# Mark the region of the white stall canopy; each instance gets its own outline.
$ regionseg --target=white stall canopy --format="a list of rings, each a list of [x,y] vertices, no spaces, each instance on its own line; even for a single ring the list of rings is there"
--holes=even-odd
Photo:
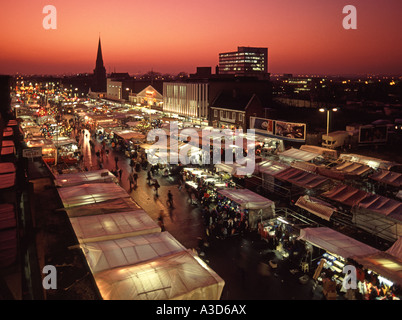
[[[119,212],[107,214],[69,218],[79,243],[83,243],[110,240],[162,231],[157,224],[144,210],[138,209],[139,210],[119,213]]]
[[[100,293],[104,300],[220,300],[225,282],[207,265],[200,259],[189,251],[183,251],[168,256],[159,258],[145,263],[106,270],[95,274],[94,277]]]
[[[89,204],[97,203],[113,199],[121,198],[125,197],[129,197],[129,194],[120,186],[114,183],[94,183],[90,184],[84,184],[77,186],[58,188],[57,190],[65,208],[67,208]]]
[[[182,245],[168,232],[159,232],[155,233],[142,235],[120,239],[96,242],[91,242],[83,244],[81,246],[89,266],[93,273],[99,272],[113,268],[137,264],[152,260],[186,250],[186,248]]]
[[[128,197],[123,197],[125,198],[121,198],[113,199],[109,200],[98,203],[94,203],[86,205],[60,209],[66,212],[69,218],[82,216],[86,216],[119,212],[133,211],[140,208],[132,199]]]
[[[242,209],[259,209],[274,208],[276,204],[272,201],[260,195],[255,193],[248,189],[237,189],[229,188],[227,189],[219,190],[218,193],[228,198],[234,202],[240,205]]]
[[[138,140],[142,140],[146,138],[147,137],[143,134],[142,133],[130,130],[125,130],[121,131],[115,131],[114,134],[122,138],[123,139],[128,140],[133,139]]]
[[[326,227],[320,227],[316,228],[309,228],[301,229],[299,239],[304,240],[309,242],[315,246],[325,250],[331,253],[336,254],[344,258],[352,258],[356,256],[363,255],[373,254],[379,252],[379,250],[358,241],[334,230]]]
[[[256,164],[256,165],[258,172],[274,176],[287,169],[291,166],[288,165],[277,161],[270,160],[266,160],[261,162]]]
[[[302,150],[294,148],[291,148],[279,154],[279,158],[290,161],[296,160],[305,161],[311,161],[316,158],[321,156],[319,154]]]
[[[118,179],[107,169],[100,170],[88,171],[68,174],[64,174],[57,176],[54,182],[57,187],[77,186],[83,184],[107,182],[113,182],[118,183]]]

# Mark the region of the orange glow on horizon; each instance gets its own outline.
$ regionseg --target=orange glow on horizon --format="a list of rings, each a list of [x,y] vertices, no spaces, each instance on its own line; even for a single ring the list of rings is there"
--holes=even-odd
[[[218,63],[219,52],[236,51],[238,46],[268,47],[268,71],[272,73],[295,73],[338,74],[367,73],[402,74],[402,63],[400,57],[402,50],[402,21],[399,16],[402,8],[402,2],[398,0],[379,1],[375,0],[355,0],[351,3],[357,7],[358,30],[343,30],[342,25],[343,16],[342,9],[346,4],[341,1],[300,0],[205,0],[201,1],[185,0],[155,0],[151,2],[123,0],[109,1],[98,0],[72,1],[53,0],[51,4],[57,8],[57,30],[46,30],[42,27],[44,1],[17,0],[3,3],[0,15],[0,40],[3,45],[0,54],[0,73],[34,73],[49,74],[72,73],[92,73],[94,69],[99,33],[101,37],[104,63],[107,71],[127,72],[131,74],[142,73],[152,70],[163,73],[195,72],[197,66],[210,66],[213,70]]]

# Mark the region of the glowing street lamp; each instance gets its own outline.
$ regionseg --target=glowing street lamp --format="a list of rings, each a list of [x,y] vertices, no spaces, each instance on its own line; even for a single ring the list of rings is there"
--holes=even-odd
[[[319,111],[322,112],[327,112],[327,137],[329,133],[330,117],[330,111],[331,111],[335,112],[339,110],[338,108],[329,108],[331,109],[325,108],[320,108]]]

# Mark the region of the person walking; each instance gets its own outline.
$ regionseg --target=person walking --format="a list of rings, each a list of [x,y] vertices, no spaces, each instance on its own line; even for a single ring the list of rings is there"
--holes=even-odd
[[[132,191],[134,183],[134,179],[132,171],[130,174],[129,172],[128,179],[130,186],[130,192]]]
[[[137,185],[138,175],[136,171],[135,172],[134,170],[133,175],[134,189],[138,188],[137,187]]]
[[[115,161],[116,170],[118,167],[118,163],[119,159],[117,155],[116,155],[114,159]]]
[[[159,183],[158,183],[157,179],[154,179],[154,184],[153,184],[155,192],[155,196],[158,196],[158,190],[160,187]]]
[[[170,208],[174,208],[173,205],[173,196],[170,190],[168,192],[168,198],[167,203],[168,201],[168,205]]]
[[[158,218],[158,224],[160,227],[162,232],[166,230],[165,228],[164,221],[164,214],[163,210],[161,210]]]
[[[120,182],[122,179],[122,169],[120,168],[116,169],[118,170],[119,178]]]

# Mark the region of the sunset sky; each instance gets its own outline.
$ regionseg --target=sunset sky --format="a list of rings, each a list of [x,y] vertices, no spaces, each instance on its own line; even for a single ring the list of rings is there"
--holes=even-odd
[[[197,66],[210,66],[214,69],[218,62],[219,52],[236,51],[238,46],[268,47],[268,71],[272,73],[317,74],[402,74],[402,0],[396,0],[235,0],[78,0],[16,0],[7,2],[2,0],[0,15],[0,74],[33,74],[92,73],[94,69],[99,33],[101,37],[104,63],[107,71],[127,72],[131,74],[144,73],[152,69],[164,73],[195,72]],[[342,26],[343,15],[342,10],[345,5],[354,5],[357,9],[357,30],[345,30]],[[42,12],[43,7],[50,4],[57,8],[57,30],[45,30],[41,24],[45,16]]]

